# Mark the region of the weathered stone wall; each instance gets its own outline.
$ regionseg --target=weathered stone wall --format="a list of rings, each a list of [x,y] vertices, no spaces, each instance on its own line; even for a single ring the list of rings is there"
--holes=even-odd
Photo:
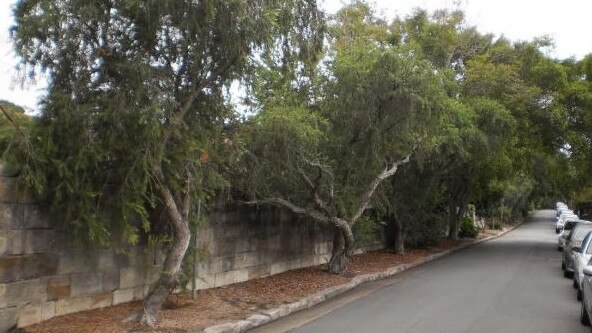
[[[150,251],[138,248],[125,255],[102,249],[89,251],[82,250],[71,242],[66,231],[60,229],[59,224],[44,208],[29,197],[17,195],[15,180],[1,173],[0,167],[0,333],[16,326],[21,327],[36,323],[53,317],[75,312],[114,305],[144,298],[162,269],[163,255],[160,251]],[[188,287],[198,289],[211,288],[271,275],[294,269],[323,263],[327,261],[330,255],[332,235],[327,228],[297,217],[278,209],[257,209],[238,206],[221,206],[208,213],[208,223],[200,230],[199,235],[192,245],[199,249],[201,259],[195,268],[195,277],[191,277]]]

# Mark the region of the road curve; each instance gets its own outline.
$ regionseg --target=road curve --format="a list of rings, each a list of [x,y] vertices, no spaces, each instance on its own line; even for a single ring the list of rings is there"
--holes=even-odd
[[[500,238],[474,246],[407,272],[383,286],[379,286],[359,297],[345,295],[333,305],[327,305],[311,309],[257,329],[254,333],[273,332],[316,333],[323,332],[405,333],[502,332],[521,332],[577,333],[591,331],[579,323],[580,306],[570,280],[563,278],[560,268],[560,252],[556,251],[556,235],[554,231],[554,210],[536,211],[529,222]]]

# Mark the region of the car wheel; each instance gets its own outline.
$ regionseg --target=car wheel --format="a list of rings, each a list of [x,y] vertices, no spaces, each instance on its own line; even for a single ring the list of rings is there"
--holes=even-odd
[[[590,320],[584,302],[582,302],[581,310],[581,314],[580,321],[582,325],[586,326],[590,326]]]
[[[564,270],[564,277],[567,278],[572,278],[572,273],[566,270]]]
[[[582,294],[581,290],[578,290],[577,293],[577,299],[578,301],[582,301]]]

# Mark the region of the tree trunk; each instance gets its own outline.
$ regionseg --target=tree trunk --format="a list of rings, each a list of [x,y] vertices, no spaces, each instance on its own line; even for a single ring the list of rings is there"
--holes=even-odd
[[[448,238],[452,240],[458,240],[459,236],[460,226],[461,221],[465,214],[468,203],[468,194],[466,193],[461,195],[458,201],[452,201],[450,207],[449,233]]]
[[[182,215],[169,189],[162,185],[161,192],[162,199],[165,205],[165,209],[173,232],[173,239],[167,253],[162,272],[156,283],[144,302],[144,310],[141,318],[141,322],[152,327],[156,324],[157,316],[168,295],[173,292],[177,285],[177,278],[181,268],[182,263],[190,242],[190,230],[187,218]]]
[[[458,206],[457,207],[453,200],[449,206],[449,229],[448,238],[451,240],[458,240],[460,227],[460,221],[458,217],[458,211],[460,210]]]
[[[398,218],[397,214],[393,214],[393,219],[395,232],[394,243],[394,253],[397,254],[404,254],[405,252],[405,241],[406,235],[403,224],[402,220]]]
[[[335,225],[335,231],[333,243],[332,255],[328,265],[328,272],[335,274],[344,274],[347,270],[347,265],[349,260],[353,254],[354,248],[354,236],[350,225],[346,221],[334,218],[336,219],[332,219]]]

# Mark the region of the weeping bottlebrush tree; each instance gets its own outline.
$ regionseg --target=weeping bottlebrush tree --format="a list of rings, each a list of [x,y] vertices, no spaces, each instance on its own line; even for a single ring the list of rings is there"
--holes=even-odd
[[[421,58],[414,45],[406,43],[391,34],[388,25],[376,17],[366,4],[357,3],[341,10],[329,27],[330,45],[326,62],[320,66],[319,74],[309,80],[308,98],[299,98],[288,91],[289,98],[277,98],[272,102],[263,103],[261,111],[244,125],[241,132],[244,142],[237,182],[252,204],[271,204],[283,207],[333,228],[335,233],[332,256],[329,263],[329,272],[344,273],[355,246],[353,227],[362,220],[365,211],[371,208],[382,183],[394,175],[400,166],[409,162],[414,147],[421,144],[445,97],[440,78],[429,62]]]
[[[144,302],[142,322],[153,326],[166,296],[175,289],[180,268],[188,246],[194,205],[224,183],[217,167],[226,146],[222,125],[233,116],[225,98],[225,88],[247,70],[249,57],[270,51],[304,57],[320,44],[319,28],[323,23],[322,14],[313,0],[273,1],[230,0],[226,1],[157,0],[141,1],[96,0],[84,1],[22,0],[15,7],[16,24],[11,32],[24,70],[33,76],[43,71],[49,79],[48,92],[41,105],[40,114],[28,136],[34,149],[20,162],[29,167],[22,175],[33,188],[47,197],[56,212],[63,215],[63,221],[85,241],[112,247],[119,242],[135,244],[142,233],[150,234],[155,229],[166,230],[170,240],[163,271]],[[293,43],[277,50],[277,41],[287,35]]]

